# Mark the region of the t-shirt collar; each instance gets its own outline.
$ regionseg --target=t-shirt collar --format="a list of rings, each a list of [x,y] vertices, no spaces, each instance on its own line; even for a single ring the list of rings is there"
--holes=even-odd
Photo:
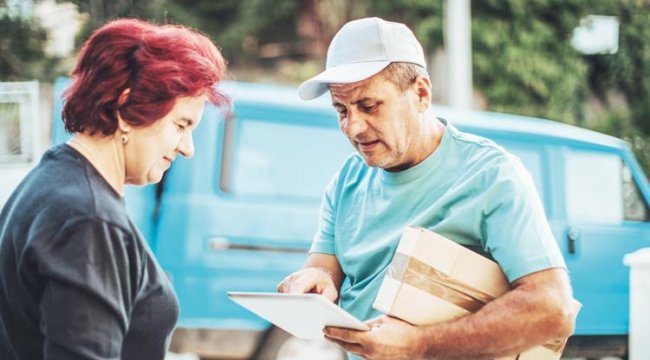
[[[449,147],[449,143],[450,131],[448,131],[449,125],[446,119],[437,118],[445,127],[440,144],[430,155],[421,162],[412,167],[402,171],[396,172],[392,172],[381,169],[380,170],[381,177],[383,182],[393,184],[400,184],[408,182],[418,178],[431,171],[433,171],[439,166]]]

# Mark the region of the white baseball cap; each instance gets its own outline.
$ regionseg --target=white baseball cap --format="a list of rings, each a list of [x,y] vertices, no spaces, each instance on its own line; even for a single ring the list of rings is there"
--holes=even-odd
[[[426,62],[422,47],[410,29],[404,24],[386,21],[376,17],[354,20],[347,23],[337,32],[330,44],[327,55],[326,70],[302,83],[298,89],[299,96],[304,100],[308,100],[316,98],[327,92],[330,84],[340,84],[357,82],[368,78],[378,73],[392,62],[404,62],[413,63],[426,68]]]

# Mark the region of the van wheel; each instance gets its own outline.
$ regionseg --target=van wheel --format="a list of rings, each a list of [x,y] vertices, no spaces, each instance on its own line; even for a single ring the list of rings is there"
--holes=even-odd
[[[334,344],[325,340],[309,340],[299,339],[278,328],[273,327],[268,333],[255,356],[252,357],[255,360],[343,360],[347,359],[344,351]]]

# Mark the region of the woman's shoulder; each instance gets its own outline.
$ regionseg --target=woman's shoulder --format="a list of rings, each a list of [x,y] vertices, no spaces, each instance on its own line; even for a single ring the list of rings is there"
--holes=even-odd
[[[114,224],[127,230],[129,229],[128,215],[123,201],[105,182],[99,179],[100,175],[88,167],[92,166],[72,152],[69,147],[57,146],[44,154],[40,162],[17,188],[11,200],[11,206],[15,209],[14,214],[29,221],[39,221],[56,226],[72,219],[92,219]]]

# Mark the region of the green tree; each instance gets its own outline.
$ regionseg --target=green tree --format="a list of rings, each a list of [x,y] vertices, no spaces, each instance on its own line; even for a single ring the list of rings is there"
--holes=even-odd
[[[389,0],[378,0],[369,2],[366,16],[379,16],[387,20],[401,22],[407,24],[413,31],[422,44],[423,47],[429,51],[433,51],[437,48],[444,46],[443,37],[443,21],[444,13],[443,0],[432,1],[428,0],[403,0],[399,1]]]
[[[122,17],[135,17],[156,22],[164,22],[167,14],[167,0],[56,0],[60,2],[70,2],[76,5],[80,12],[88,14],[87,20],[77,35],[77,45],[83,43],[93,31],[111,20]]]
[[[472,33],[474,86],[484,97],[490,110],[536,116],[593,128],[628,140],[648,173],[650,172],[650,76],[650,3],[646,0],[482,0],[472,2]],[[377,16],[409,24],[429,52],[444,46],[444,0],[279,0],[275,1],[259,0],[74,0],[81,10],[88,13],[90,20],[80,39],[85,39],[90,31],[109,20],[121,16],[135,16],[160,22],[177,22],[200,29],[214,39],[232,65],[243,67],[261,67],[277,73],[286,58],[301,63],[322,64],[327,45],[338,28],[350,19],[366,16]],[[583,55],[571,46],[572,33],[583,17],[589,14],[617,16],[621,22],[619,51],[612,55]],[[595,120],[587,117],[586,102],[595,97],[604,107]],[[622,94],[627,105],[623,111],[608,100],[612,92]],[[305,78],[294,65],[291,80],[296,81]],[[310,23],[311,31],[305,31],[305,22]]]
[[[583,115],[583,106],[587,92],[587,67],[581,56],[570,44],[573,28],[577,26],[584,12],[580,7],[573,4],[581,1],[534,1],[516,0],[505,1],[488,0],[473,3],[473,12],[472,23],[474,84],[487,97],[489,109],[547,118],[580,125]]]
[[[301,54],[301,42],[297,33],[297,20],[300,13],[301,2],[296,0],[279,0],[275,1],[251,0],[198,1],[188,0],[172,0],[168,5],[168,19],[186,24],[191,24],[211,36],[222,49],[224,55],[232,64],[255,63],[262,65],[269,59],[279,56],[293,56]]]
[[[584,58],[589,67],[589,88],[593,95],[602,102],[606,110],[590,125],[595,129],[624,139],[629,142],[646,173],[650,177],[650,76],[650,6],[650,2],[646,1],[624,0],[612,2],[607,0],[598,0],[591,3],[590,10],[595,14],[616,16],[620,22],[619,49],[615,54],[585,56]],[[621,93],[625,101],[624,108],[610,100],[612,92]]]
[[[592,85],[596,93],[601,96],[606,93],[608,89],[614,88],[622,91],[628,102],[632,123],[646,135],[650,135],[650,75],[650,23],[650,2],[644,1],[623,0],[619,2],[619,6],[614,8],[606,2],[600,6],[609,14],[617,16],[621,24],[620,31],[620,43],[619,50],[615,55],[592,57],[587,59],[594,70],[591,75]]]
[[[0,38],[0,81],[20,81],[38,79],[50,79],[54,76],[52,72],[57,59],[49,58],[42,49],[47,38],[45,32],[34,21],[16,16],[11,16],[5,12],[0,14],[0,33],[3,34]]]
[[[472,2],[472,23],[474,87],[486,97],[490,110],[544,117],[571,123],[579,123],[587,90],[587,67],[582,58],[570,45],[571,34],[584,12],[583,8],[572,4],[585,1],[568,1],[485,0]],[[408,23],[427,50],[431,51],[444,46],[444,1],[408,0],[380,0],[372,2],[368,12],[393,20]]]

